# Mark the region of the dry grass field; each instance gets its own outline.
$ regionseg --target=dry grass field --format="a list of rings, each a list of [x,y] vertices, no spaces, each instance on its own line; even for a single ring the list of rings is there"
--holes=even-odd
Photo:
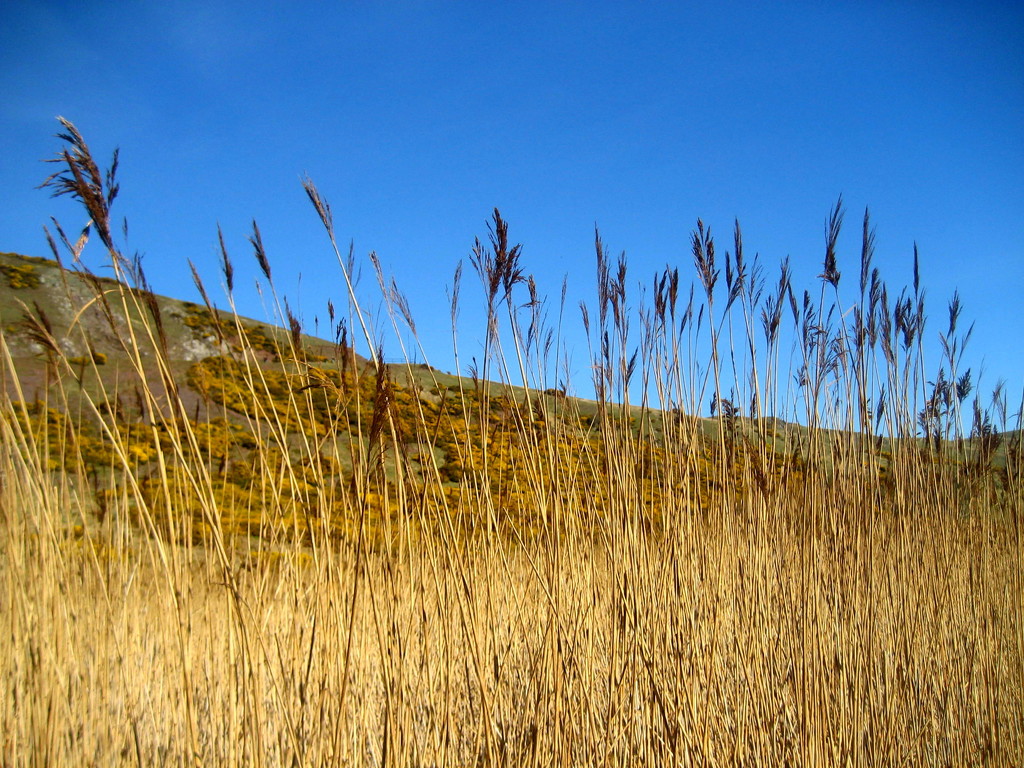
[[[1024,641],[1021,525],[1023,508],[1020,418],[1003,388],[981,396],[960,364],[964,343],[956,298],[941,331],[943,359],[926,362],[924,296],[918,283],[892,295],[872,266],[873,236],[866,215],[859,273],[841,280],[835,250],[843,213],[838,203],[828,225],[821,285],[799,294],[784,263],[776,280],[744,257],[739,226],[723,260],[703,223],[692,234],[695,289],[667,269],[640,300],[630,297],[626,263],[612,261],[596,238],[599,294],[582,312],[594,370],[595,402],[567,397],[551,379],[560,341],[496,211],[489,242],[476,242],[470,266],[480,276],[489,319],[480,366],[464,379],[354,355],[349,330],[373,351],[377,337],[351,286],[351,260],[337,257],[349,293],[338,309],[338,343],[315,353],[285,303],[280,334],[258,335],[235,314],[196,310],[216,349],[185,372],[173,354],[175,332],[137,264],[124,259],[109,221],[117,181],[100,170],[71,123],[64,123],[66,145],[50,188],[81,200],[92,221],[89,240],[107,250],[118,281],[83,280],[94,292],[76,319],[57,330],[38,304],[0,334],[0,622],[0,766],[109,765],[410,766],[629,765],[948,766],[1024,764]],[[382,294],[396,328],[415,327],[400,293],[381,275]],[[86,241],[58,232],[54,253],[70,263]],[[111,331],[101,355],[85,309],[107,319]],[[310,182],[306,188],[334,246],[331,211]],[[256,229],[251,243],[272,292],[270,262]],[[30,271],[9,269],[5,278],[31,290]],[[230,292],[234,268],[225,249],[222,275]],[[18,352],[28,337],[40,369]],[[696,418],[710,400],[714,417]]]

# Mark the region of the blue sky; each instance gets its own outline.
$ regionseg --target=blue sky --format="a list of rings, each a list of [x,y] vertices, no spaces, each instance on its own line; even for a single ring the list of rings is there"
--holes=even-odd
[[[243,2],[40,3],[11,1],[0,8],[0,250],[47,255],[41,226],[54,214],[71,228],[85,223],[74,205],[35,189],[49,170],[40,161],[58,150],[56,114],[73,120],[102,160],[120,146],[122,192],[114,212],[129,219],[129,249],[142,251],[150,280],[159,292],[195,299],[186,259],[194,260],[212,287],[219,282],[215,231],[219,221],[236,263],[239,307],[246,315],[266,316],[253,284],[259,273],[245,240],[253,218],[260,224],[277,285],[310,328],[345,296],[340,272],[299,180],[308,173],[331,203],[340,240],[353,242],[359,259],[373,249],[407,295],[432,364],[453,368],[446,289],[496,205],[510,223],[511,239],[524,244],[523,265],[553,302],[569,276],[567,324],[578,330],[578,301],[594,302],[594,223],[613,254],[626,250],[633,285],[670,263],[692,276],[688,238],[698,216],[711,226],[725,252],[735,217],[742,223],[748,256],[757,250],[772,276],[781,258],[792,257],[796,287],[817,291],[827,214],[841,192],[848,211],[839,257],[851,299],[858,265],[860,220],[867,205],[877,228],[876,264],[894,291],[911,280],[913,243],[919,246],[934,338],[945,324],[945,302],[956,288],[976,328],[966,362],[1019,395],[1023,385],[1024,271],[1024,9],[1017,3],[951,2],[713,3]],[[459,339],[465,360],[481,350],[480,291],[466,272]],[[589,377],[582,331],[569,338],[577,388]],[[359,288],[372,312],[378,306],[368,264]],[[86,260],[101,257],[95,242]]]

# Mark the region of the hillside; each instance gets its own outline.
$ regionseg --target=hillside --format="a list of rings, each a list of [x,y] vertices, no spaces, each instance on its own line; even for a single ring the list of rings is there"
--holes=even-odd
[[[573,496],[600,488],[605,443],[626,416],[605,417],[606,429],[600,430],[597,403],[450,376],[421,364],[374,366],[343,343],[332,343],[225,312],[131,288],[112,279],[64,269],[52,260],[0,253],[0,325],[9,357],[3,366],[4,389],[50,464],[78,478],[79,492],[95,497],[96,510],[103,510],[115,494],[125,471],[153,481],[166,460],[185,469],[195,462],[206,464],[216,479],[219,514],[226,529],[248,534],[270,506],[278,520],[295,522],[312,510],[343,532],[356,516],[353,505],[368,503],[381,516],[397,515],[412,495],[432,484],[448,498],[419,499],[421,511],[459,503],[465,494],[475,492],[485,464],[504,467],[490,482],[501,501],[500,515],[529,520],[538,511],[529,489],[531,474],[551,466],[551,451],[569,449],[588,458],[590,481],[573,489]],[[631,409],[629,431],[647,434],[652,452],[665,436],[663,415]],[[638,476],[656,510],[663,491]],[[557,425],[558,447],[542,436],[547,424]],[[181,428],[200,436],[195,444],[182,439]],[[195,509],[197,531],[210,526]],[[283,484],[273,473],[288,467]]]
[[[468,502],[485,481],[498,505],[486,515],[517,522],[525,532],[553,506],[573,508],[596,502],[600,519],[614,514],[614,473],[645,500],[645,524],[660,527],[667,510],[705,506],[724,487],[765,496],[798,491],[806,472],[869,474],[885,493],[896,455],[911,459],[927,448],[916,440],[909,443],[828,430],[809,430],[776,419],[748,420],[731,408],[711,419],[585,400],[445,374],[422,364],[375,364],[353,352],[342,329],[333,343],[249,318],[133,288],[111,279],[62,268],[52,260],[0,253],[0,324],[9,357],[3,366],[4,389],[52,466],[78,477],[77,488],[103,510],[126,472],[154,480],[170,464],[186,483],[197,461],[213,476],[218,523],[247,536],[270,508],[274,519],[307,528],[311,513],[344,536],[367,503],[381,523],[416,506],[425,525],[433,515],[471,506],[475,512],[455,515],[471,528],[480,522],[481,510]],[[947,443],[934,458],[964,465],[965,481],[1005,465],[1004,439],[990,445]],[[183,500],[200,532],[210,527],[209,511]],[[672,469],[680,450],[688,454],[686,471]],[[574,475],[571,485],[556,482],[560,472]]]

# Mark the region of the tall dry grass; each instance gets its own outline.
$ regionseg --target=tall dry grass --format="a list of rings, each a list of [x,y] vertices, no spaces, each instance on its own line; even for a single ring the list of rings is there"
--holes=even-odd
[[[960,363],[959,303],[951,303],[941,363],[927,367],[923,291],[915,284],[893,299],[872,264],[873,232],[865,215],[858,291],[844,299],[836,247],[843,216],[839,203],[827,221],[824,267],[816,296],[794,291],[786,263],[769,287],[760,263],[746,261],[738,224],[724,261],[702,222],[689,242],[698,279],[691,289],[673,268],[658,276],[633,312],[626,261],[613,262],[597,236],[598,297],[583,309],[598,402],[593,420],[582,419],[573,399],[526,397],[555,387],[562,319],[552,324],[500,216],[472,252],[487,311],[483,358],[450,395],[476,428],[453,436],[472,467],[454,487],[431,461],[414,468],[394,409],[392,379],[352,284],[353,258],[338,251],[330,209],[311,183],[305,185],[347,282],[347,325],[365,338],[374,379],[370,418],[360,418],[362,390],[342,391],[305,356],[300,326],[276,292],[258,228],[251,243],[289,333],[278,341],[295,374],[310,383],[287,392],[285,410],[267,409],[267,380],[251,346],[237,352],[263,472],[250,536],[228,527],[200,425],[182,403],[159,312],[139,264],[123,258],[109,223],[116,175],[101,173],[75,127],[64,122],[66,148],[50,185],[82,202],[124,288],[97,285],[96,306],[135,319],[120,336],[157,446],[156,470],[143,477],[115,417],[118,392],[72,393],[73,369],[44,319],[34,316],[33,335],[52,363],[47,405],[76,415],[62,434],[33,430],[6,339],[0,335],[0,360],[10,381],[0,421],[0,584],[1,763],[5,765],[1018,765],[1024,763],[1020,448],[1002,389],[987,408]],[[86,420],[100,425],[113,458],[110,472],[87,482],[74,434]],[[392,322],[416,333],[406,302],[375,263]],[[312,397],[331,397],[347,430],[312,428]],[[512,472],[487,436],[497,419],[509,425],[517,465]],[[439,428],[423,410],[421,441],[428,457]],[[349,468],[342,487],[322,468],[329,455]],[[77,256],[86,241],[58,233],[54,247]],[[234,270],[225,248],[222,267],[230,294]],[[337,367],[359,365],[344,345]],[[714,421],[694,418],[711,402]],[[457,273],[451,315],[462,297]],[[62,468],[50,466],[56,440]]]

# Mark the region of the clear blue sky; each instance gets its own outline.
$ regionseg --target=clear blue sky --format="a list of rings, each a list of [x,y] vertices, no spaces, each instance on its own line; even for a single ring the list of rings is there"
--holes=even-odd
[[[75,207],[35,189],[49,170],[40,161],[58,150],[56,114],[74,120],[101,160],[120,146],[122,193],[114,212],[130,220],[130,248],[142,251],[150,280],[159,292],[195,299],[185,258],[196,261],[211,287],[218,285],[216,226],[219,221],[236,262],[240,310],[265,317],[253,285],[259,273],[245,240],[253,217],[259,221],[277,282],[310,329],[330,298],[343,300],[342,278],[299,181],[308,172],[333,206],[339,238],[353,241],[360,261],[373,249],[407,293],[432,364],[452,368],[445,289],[496,205],[510,222],[511,238],[524,244],[523,264],[554,302],[568,274],[569,322],[578,328],[578,300],[594,301],[594,223],[612,252],[627,251],[632,284],[670,263],[693,275],[687,237],[699,215],[711,226],[724,253],[735,216],[743,226],[748,255],[758,250],[771,272],[786,254],[793,258],[796,287],[817,290],[827,213],[841,192],[848,208],[839,266],[854,289],[862,211],[869,205],[878,234],[877,266],[894,289],[910,281],[913,243],[918,242],[934,337],[945,324],[945,300],[959,287],[966,317],[977,322],[968,363],[985,367],[988,388],[1001,376],[1018,396],[1024,381],[1024,215],[1024,8],[1017,2],[651,3],[313,2],[11,2],[0,8],[0,249],[47,256],[41,227],[53,213],[71,228],[84,222]],[[461,339],[464,357],[480,353],[479,288],[466,266]],[[575,380],[581,389],[588,375],[581,331],[574,341]],[[368,265],[360,289],[372,309],[378,306]]]

